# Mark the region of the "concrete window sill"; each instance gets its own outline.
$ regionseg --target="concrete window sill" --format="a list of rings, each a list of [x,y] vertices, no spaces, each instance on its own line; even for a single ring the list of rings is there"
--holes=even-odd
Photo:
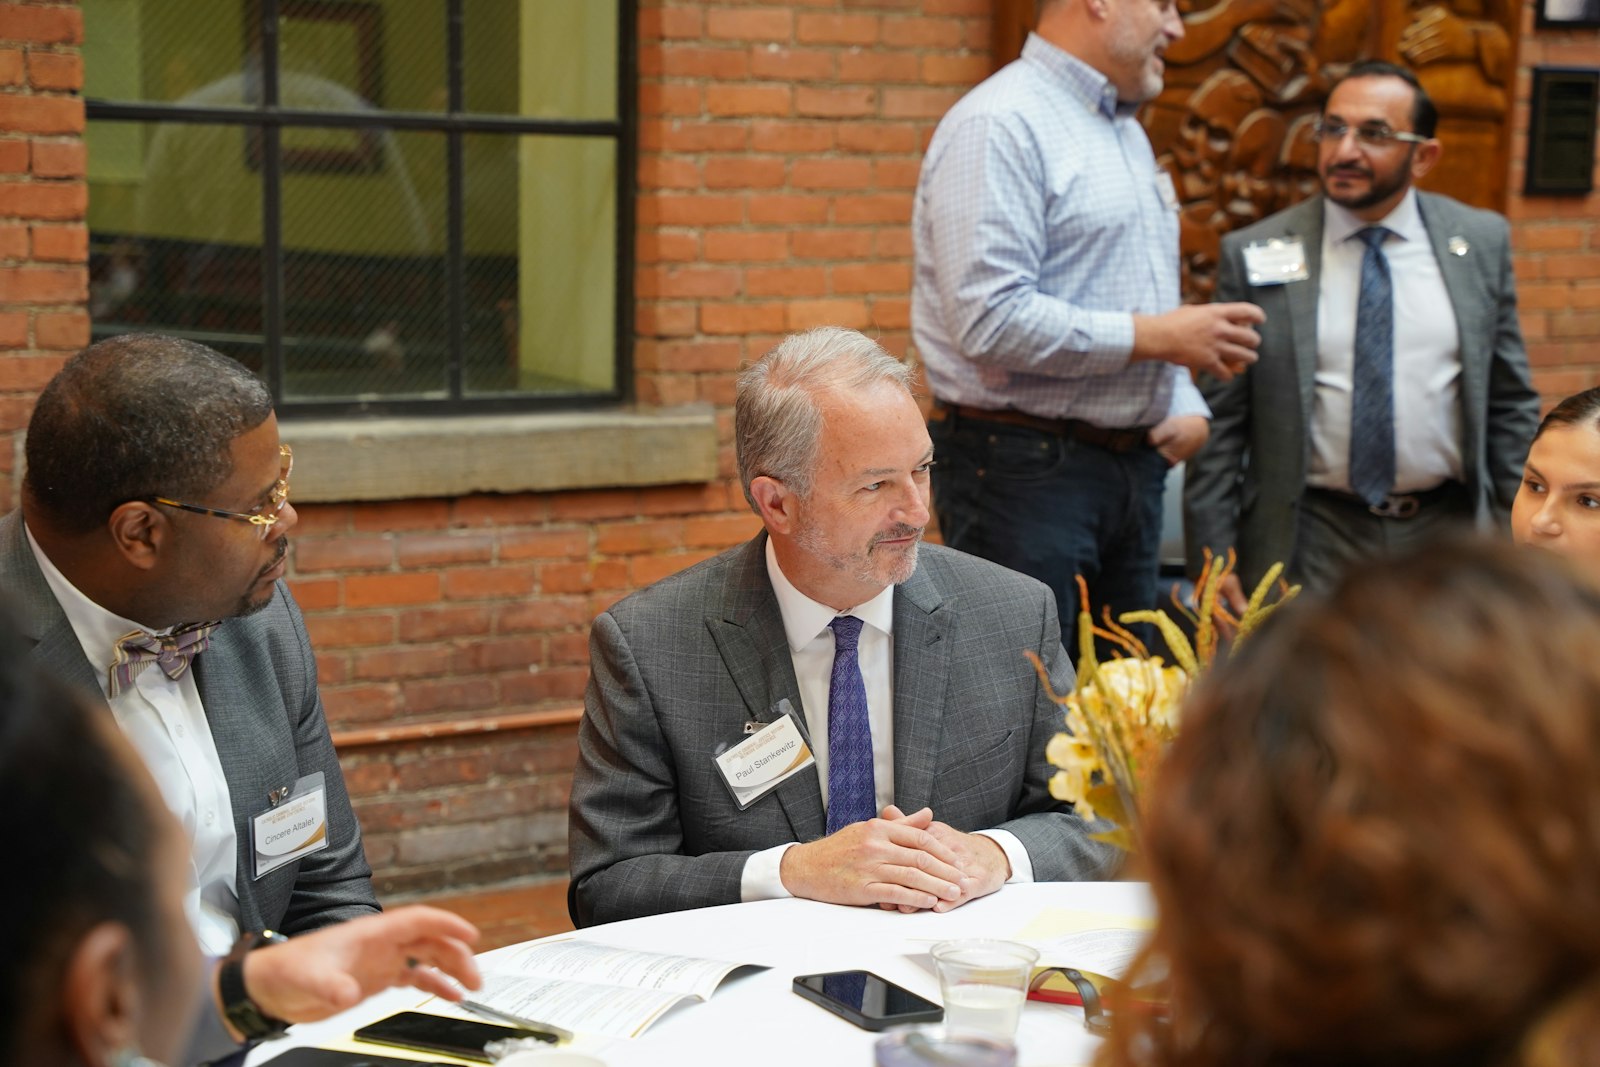
[[[359,420],[286,420],[281,427],[282,439],[294,448],[293,499],[298,502],[340,502],[462,496],[475,493],[509,493],[708,482],[717,478],[717,433],[714,412],[709,406],[665,409]]]

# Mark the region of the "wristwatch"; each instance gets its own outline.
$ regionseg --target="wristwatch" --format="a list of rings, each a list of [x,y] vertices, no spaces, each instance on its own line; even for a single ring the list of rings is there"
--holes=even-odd
[[[243,933],[221,963],[218,974],[218,986],[224,1014],[229,1023],[242,1034],[247,1042],[282,1036],[290,1024],[264,1013],[250,997],[244,984],[243,965],[245,956],[254,949],[268,945],[288,942],[286,935],[271,930]]]

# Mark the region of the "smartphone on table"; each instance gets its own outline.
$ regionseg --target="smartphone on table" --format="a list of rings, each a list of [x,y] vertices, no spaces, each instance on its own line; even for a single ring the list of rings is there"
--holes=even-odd
[[[553,1043],[558,1040],[554,1035],[535,1030],[418,1012],[408,1011],[395,1014],[354,1032],[356,1040],[426,1052],[439,1052],[488,1064],[491,1060],[484,1050],[489,1042],[513,1038],[534,1038]]]
[[[451,1067],[439,1062],[422,1062],[383,1056],[372,1056],[342,1051],[306,1048],[292,1048],[274,1057],[269,1061],[275,1067]]]
[[[939,1021],[944,1017],[941,1006],[868,971],[853,970],[800,976],[793,979],[793,991],[829,1011],[866,1030],[879,1031],[892,1026]]]

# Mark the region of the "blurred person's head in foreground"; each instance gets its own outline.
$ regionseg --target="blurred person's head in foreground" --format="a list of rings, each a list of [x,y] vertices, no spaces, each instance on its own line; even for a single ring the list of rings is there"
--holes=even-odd
[[[1544,417],[1533,439],[1512,511],[1512,530],[1518,543],[1552,551],[1569,558],[1575,565],[1600,580],[1600,388],[1592,388],[1565,398]]]
[[[106,714],[96,714],[74,693],[34,670],[9,629],[0,630],[0,850],[12,872],[0,896],[0,1062],[9,1064],[129,1067],[143,1055],[174,1063],[189,1034],[201,976],[201,958],[183,910],[189,845],[144,767]]]
[[[1170,977],[1171,1023],[1125,1012],[1100,1062],[1122,1065],[1575,1065],[1600,1061],[1600,594],[1561,561],[1503,543],[1457,542],[1360,568],[1323,600],[1295,604],[1271,621],[1197,689],[1149,801],[1144,858],[1161,916],[1148,955],[1135,971]]]

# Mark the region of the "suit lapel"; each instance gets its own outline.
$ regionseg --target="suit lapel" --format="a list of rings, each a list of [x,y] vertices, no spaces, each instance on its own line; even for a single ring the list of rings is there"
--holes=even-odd
[[[1418,190],[1417,197],[1418,209],[1452,306],[1458,329],[1458,350],[1461,367],[1459,397],[1464,439],[1462,443],[1463,469],[1469,481],[1475,481],[1473,459],[1479,452],[1477,442],[1483,431],[1483,414],[1487,409],[1487,334],[1475,322],[1463,319],[1463,312],[1485,305],[1479,277],[1480,267],[1461,231],[1456,229],[1450,213],[1438,199]],[[1458,255],[1451,252],[1451,245],[1457,242],[1466,254]]]
[[[1286,220],[1291,232],[1303,237],[1308,277],[1303,283],[1286,285],[1293,336],[1302,426],[1311,426],[1315,399],[1315,378],[1317,367],[1317,314],[1320,290],[1320,278],[1323,231],[1323,209],[1321,196],[1304,201],[1296,215]],[[1308,442],[1310,435],[1302,435]]]
[[[762,532],[730,561],[720,613],[708,615],[705,622],[725,667],[743,699],[750,719],[764,724],[780,717],[777,705],[787,699],[799,729],[809,737],[782,619],[766,568],[765,551],[766,535]],[[814,767],[782,783],[774,790],[797,841],[806,842],[824,836],[826,825],[817,773]],[[737,734],[738,724],[729,724],[730,735]]]
[[[932,803],[938,754],[941,747],[952,640],[948,640],[956,624],[956,616],[923,565],[897,590],[894,600],[893,669],[895,801],[907,814]]]

